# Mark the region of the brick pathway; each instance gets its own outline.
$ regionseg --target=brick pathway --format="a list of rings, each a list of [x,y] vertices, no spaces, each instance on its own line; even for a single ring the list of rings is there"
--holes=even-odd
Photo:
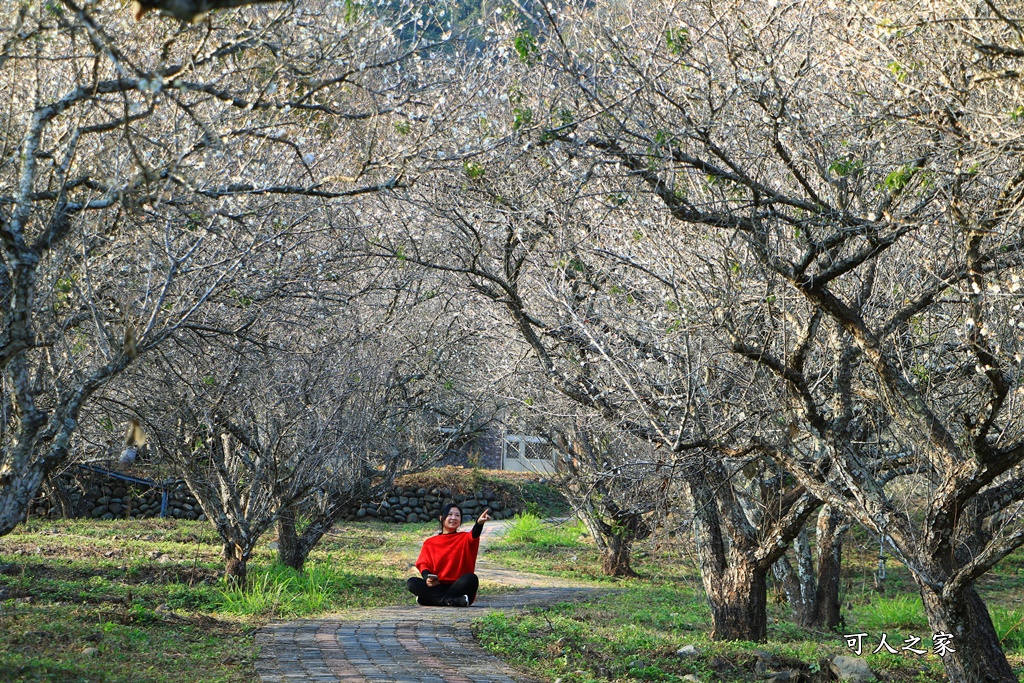
[[[526,683],[534,679],[514,670],[476,644],[470,634],[470,622],[491,611],[520,609],[586,598],[599,589],[583,587],[558,579],[503,570],[480,559],[477,571],[484,580],[517,587],[516,591],[492,596],[482,593],[471,608],[418,607],[410,601],[409,605],[351,612],[326,619],[271,624],[257,633],[260,655],[256,668],[263,683]],[[501,522],[485,526],[484,547],[505,527]]]

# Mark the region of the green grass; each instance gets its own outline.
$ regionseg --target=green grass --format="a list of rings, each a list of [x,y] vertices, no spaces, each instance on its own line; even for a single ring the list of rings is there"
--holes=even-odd
[[[710,614],[701,590],[667,581],[629,580],[620,585],[618,592],[588,603],[559,605],[523,614],[493,614],[474,622],[474,631],[484,647],[545,679],[574,683],[664,681],[679,682],[692,673],[703,681],[762,681],[753,650],[758,649],[772,653],[772,670],[799,669],[810,675],[824,667],[829,655],[845,653],[840,637],[772,624],[768,643],[716,642],[709,641]],[[940,670],[938,664],[906,659],[885,664],[884,669],[895,672],[898,680],[913,680],[898,672],[905,670],[916,676],[924,665],[934,681]],[[699,649],[699,656],[683,660],[675,652],[685,645],[693,645]],[[882,666],[872,658],[874,666]]]
[[[997,606],[989,609],[996,632],[1005,651],[1024,652],[1024,609],[1009,609]]]
[[[666,587],[654,588],[637,587],[584,605],[562,605],[523,615],[496,613],[474,623],[474,632],[485,647],[549,679],[560,678],[564,681],[631,680],[665,680],[697,671],[691,666],[683,664],[674,654],[680,645],[677,635],[681,631],[693,636],[707,628],[707,611],[691,590]]]
[[[907,631],[924,631],[928,629],[928,623],[920,597],[914,593],[889,597],[880,597],[854,609],[848,619],[852,619],[862,630],[870,632],[891,629]]]
[[[394,578],[382,577],[380,582],[370,577],[353,573],[350,569],[351,563],[342,564],[334,556],[328,555],[323,559],[307,563],[302,573],[278,563],[258,567],[250,573],[248,585],[245,589],[222,587],[220,594],[219,610],[227,614],[246,615],[260,615],[270,617],[298,617],[355,607],[386,603],[397,595],[404,597],[403,588]],[[372,600],[354,600],[354,594],[368,595]]]
[[[585,538],[586,530],[581,523],[559,524],[552,524],[530,513],[524,513],[516,516],[496,547],[511,548],[528,545],[541,548],[558,547],[578,548],[587,546]]]

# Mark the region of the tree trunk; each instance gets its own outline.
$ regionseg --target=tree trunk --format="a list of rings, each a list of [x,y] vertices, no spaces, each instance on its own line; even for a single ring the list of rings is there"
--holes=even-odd
[[[241,547],[235,543],[227,542],[224,547],[224,554],[226,562],[226,572],[225,576],[227,584],[231,587],[242,589],[246,588],[247,580],[247,562],[248,558],[243,552]]]
[[[797,556],[798,570],[794,570],[789,558],[784,555],[773,566],[773,573],[776,579],[782,586],[788,603],[793,613],[794,621],[801,626],[808,626],[815,611],[815,594],[816,584],[813,572],[806,572],[803,552],[807,553],[807,561],[811,550],[803,547],[799,544],[795,544],[794,551]]]
[[[930,626],[934,633],[953,634],[948,643],[950,649],[941,658],[950,683],[1017,683],[1018,679],[1012,670],[999,644],[999,639],[991,621],[987,608],[972,585],[954,599],[944,602],[941,596],[926,586],[921,588],[921,595]]]
[[[353,502],[361,498],[365,499],[381,493],[385,490],[384,485],[379,485],[374,490],[366,486],[344,490],[334,491],[329,494],[329,502],[323,507],[314,505],[303,508],[303,514],[310,520],[301,535],[296,531],[297,507],[283,507],[277,522],[279,548],[278,555],[280,563],[302,572],[309,554],[342,516]],[[282,506],[287,504],[282,500]]]
[[[6,471],[0,470],[0,536],[4,536],[12,531],[19,525],[24,522],[28,513],[30,503],[39,489],[45,473],[36,461],[27,464],[24,470],[17,470],[12,467]]]
[[[602,570],[605,575],[620,577],[634,577],[638,575],[631,567],[631,555],[632,543],[638,538],[644,538],[650,533],[640,514],[622,515],[622,519],[608,522],[606,517],[590,503],[588,498],[580,496],[584,502],[576,507],[577,514],[590,534],[600,552],[602,561]]]
[[[717,579],[705,572],[705,585],[711,606],[712,616],[711,640],[741,640],[759,642],[767,639],[767,572],[748,565],[728,567]]]
[[[837,629],[843,622],[840,607],[839,593],[841,581],[841,566],[843,539],[848,526],[845,522],[845,515],[830,506],[825,506],[819,514],[816,533],[817,551],[817,583],[814,602],[814,612],[807,625],[828,630]]]
[[[630,560],[632,537],[625,534],[612,533],[607,535],[605,544],[602,550],[602,570],[607,576],[624,577],[634,577],[638,575],[631,567]]]
[[[785,556],[779,559],[773,567],[774,574],[782,584],[793,612],[795,622],[802,627],[834,629],[842,623],[839,596],[842,541],[847,527],[843,525],[845,515],[825,505],[819,514],[816,533],[816,554],[812,552],[806,528],[801,531],[794,540],[793,549],[797,559],[796,571]],[[816,555],[817,567],[814,562],[812,555]]]
[[[719,505],[728,512],[738,512],[738,507],[731,507],[735,500],[720,494],[714,485],[724,481],[723,471],[720,465],[710,464],[687,481],[694,506],[694,529],[702,579],[712,613],[712,640],[733,640],[764,641],[767,634],[767,574],[774,563],[759,565],[754,555],[756,547],[752,540],[749,525],[728,542],[723,532],[722,516]],[[732,521],[743,519],[741,514],[733,514]]]
[[[296,514],[294,508],[289,508],[282,511],[277,521],[278,541],[278,555],[280,563],[302,572],[307,555],[301,551],[302,545],[296,531]]]

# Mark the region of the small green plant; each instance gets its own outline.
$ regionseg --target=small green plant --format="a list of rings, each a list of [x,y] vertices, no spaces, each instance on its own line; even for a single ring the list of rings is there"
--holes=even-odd
[[[828,170],[839,177],[860,176],[863,171],[864,165],[862,160],[844,159],[836,159],[830,165]]]
[[[281,615],[298,616],[322,612],[334,607],[337,597],[353,584],[353,580],[348,573],[338,569],[330,556],[323,560],[307,563],[303,573],[277,563],[251,571],[248,584],[244,589],[228,586],[222,588],[220,610],[231,614],[270,616]]]
[[[900,192],[907,186],[917,171],[915,167],[908,165],[903,165],[886,175],[879,189],[885,189],[894,192]]]
[[[917,364],[910,369],[912,373],[918,381],[925,383],[928,381],[929,375],[929,371],[923,364]]]
[[[360,14],[362,8],[361,4],[352,0],[345,0],[345,6],[344,18],[347,23],[352,24],[359,20]]]
[[[347,576],[343,576],[331,565],[327,562],[321,562],[308,564],[304,572],[297,575],[297,579],[293,585],[300,590],[297,595],[293,597],[293,607],[298,614],[308,614],[326,611],[331,607],[335,596],[339,589],[349,584],[350,580]]]
[[[897,81],[901,83],[905,82],[909,74],[913,67],[909,67],[897,61],[890,61],[887,66],[888,70],[893,74]]]
[[[288,586],[292,582],[292,577],[278,578],[269,572],[260,576],[250,577],[246,587],[226,586],[222,593],[222,608],[225,612],[250,615],[267,614],[278,614],[282,607],[287,607],[291,601],[291,597],[287,593]]]

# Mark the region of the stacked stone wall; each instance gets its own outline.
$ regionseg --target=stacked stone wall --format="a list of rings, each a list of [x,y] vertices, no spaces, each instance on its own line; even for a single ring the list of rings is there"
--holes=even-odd
[[[442,508],[448,502],[458,503],[466,521],[476,518],[486,508],[490,508],[492,519],[510,518],[521,511],[522,505],[513,500],[513,496],[507,492],[489,488],[471,492],[455,492],[445,487],[421,487],[411,486],[397,486],[379,500],[363,502],[353,508],[347,517],[347,521],[374,520],[395,523],[424,522],[438,519]]]
[[[206,517],[183,481],[166,480],[154,486],[127,481],[99,473],[76,469],[71,469],[58,476],[57,483],[65,499],[68,516],[75,518],[114,519],[145,518],[159,517],[163,503],[163,491],[167,491],[167,502],[166,517],[204,521]],[[50,518],[62,517],[62,507],[52,490],[48,493],[42,492],[33,502],[30,508],[30,516]]]
[[[205,521],[206,517],[183,481],[166,479],[155,486],[125,481],[100,473],[71,468],[57,478],[69,517],[103,519],[145,519],[161,516],[163,492],[167,490],[167,507],[165,516],[171,518]],[[466,522],[475,519],[486,508],[490,508],[492,519],[507,519],[523,511],[525,504],[518,495],[499,486],[470,491],[459,491],[448,487],[407,485],[395,487],[379,499],[362,501],[352,506],[345,517],[346,521],[364,521],[375,520],[393,523],[427,522],[437,520],[443,506],[450,501],[459,504]],[[42,492],[32,503],[29,516],[49,518],[62,517],[62,508],[52,491],[48,494]]]

